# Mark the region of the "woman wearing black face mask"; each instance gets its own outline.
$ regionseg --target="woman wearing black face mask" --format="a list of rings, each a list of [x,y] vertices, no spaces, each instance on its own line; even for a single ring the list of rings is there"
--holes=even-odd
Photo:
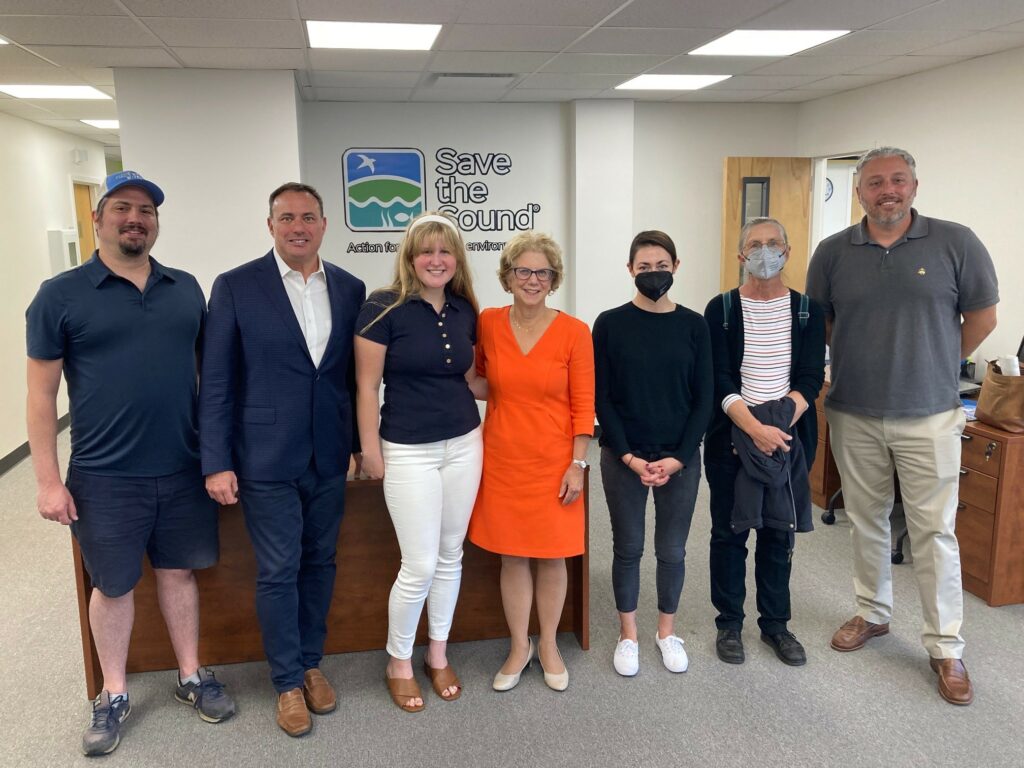
[[[601,313],[594,325],[597,418],[602,426],[601,457],[602,480],[611,518],[613,537],[613,588],[620,619],[620,635],[612,660],[618,674],[633,677],[640,667],[636,613],[639,590],[639,569],[644,543],[645,512],[649,491],[654,490],[656,573],[659,620],[654,639],[666,669],[683,673],[689,664],[682,640],[675,635],[675,616],[684,579],[685,546],[694,509],[700,477],[699,443],[711,417],[713,390],[710,342],[707,326],[700,315],[673,302],[667,293],[679,264],[674,243],[663,231],[640,232],[631,243],[628,268],[638,290],[631,303]]]

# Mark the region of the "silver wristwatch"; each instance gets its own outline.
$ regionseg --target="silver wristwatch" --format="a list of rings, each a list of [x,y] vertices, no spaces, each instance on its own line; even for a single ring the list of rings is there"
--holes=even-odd
[[[583,470],[586,470],[589,466],[586,460],[582,459],[573,459],[572,463],[578,466]]]

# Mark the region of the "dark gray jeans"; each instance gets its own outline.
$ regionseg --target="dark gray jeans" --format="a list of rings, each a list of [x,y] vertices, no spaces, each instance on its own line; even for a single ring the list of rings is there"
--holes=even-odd
[[[649,488],[642,484],[639,477],[606,447],[601,450],[602,482],[610,514],[613,539],[612,581],[617,610],[624,613],[636,611],[640,581],[640,564],[644,547],[646,510]],[[685,575],[685,548],[693,515],[701,475],[699,450],[695,452],[682,471],[673,476],[664,486],[653,488],[655,511],[655,530],[656,582],[659,612],[669,614],[676,613]]]

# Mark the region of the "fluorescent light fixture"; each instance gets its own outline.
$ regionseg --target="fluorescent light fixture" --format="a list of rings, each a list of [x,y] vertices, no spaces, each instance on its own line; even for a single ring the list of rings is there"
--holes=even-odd
[[[81,122],[101,130],[119,130],[119,120],[111,120],[107,119],[99,120],[90,120],[84,119],[79,121]]]
[[[5,45],[9,44],[8,40],[7,40],[1,36],[0,37],[0,45]]]
[[[738,56],[788,56],[849,34],[849,30],[735,30],[688,53],[691,55]]]
[[[663,75],[645,74],[636,77],[615,87],[616,89],[629,90],[698,90],[724,80],[729,79],[732,75]]]
[[[306,24],[311,48],[317,48],[391,50],[430,50],[441,28],[438,24],[377,23],[321,21],[307,20]]]
[[[112,97],[90,86],[58,85],[0,85],[0,91],[16,98],[27,99],[55,99],[78,100],[108,100]]]

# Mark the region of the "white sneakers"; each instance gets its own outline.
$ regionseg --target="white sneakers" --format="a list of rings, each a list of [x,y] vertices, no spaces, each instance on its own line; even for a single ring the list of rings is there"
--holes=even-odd
[[[615,671],[622,676],[631,677],[636,675],[639,669],[638,652],[638,646],[637,642],[627,639],[622,639],[620,635],[614,654],[613,663]]]
[[[684,644],[682,639],[674,635],[670,635],[665,638],[660,638],[656,632],[655,637],[655,641],[661,652],[664,665],[670,672],[677,673],[681,673],[686,671],[688,667],[688,658],[683,646]]]

